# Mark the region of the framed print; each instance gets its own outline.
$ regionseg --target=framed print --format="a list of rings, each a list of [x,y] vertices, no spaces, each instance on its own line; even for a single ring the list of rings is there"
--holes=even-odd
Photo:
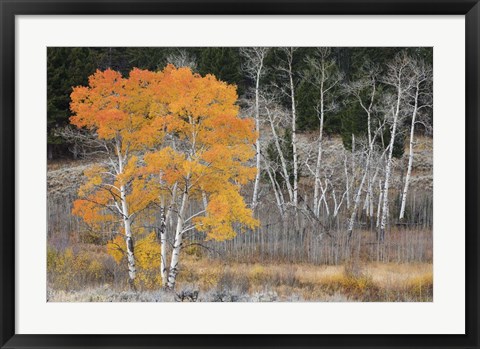
[[[478,53],[479,7],[477,1],[315,2],[246,2],[158,1],[136,2],[1,1],[2,28],[1,261],[1,348],[34,347],[366,347],[426,347],[478,348],[478,186]]]

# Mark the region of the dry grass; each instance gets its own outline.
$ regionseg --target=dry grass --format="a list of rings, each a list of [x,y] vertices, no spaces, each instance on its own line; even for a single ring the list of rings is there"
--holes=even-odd
[[[243,263],[225,264],[207,259],[189,256],[184,259],[177,285],[176,294],[194,292],[198,291],[198,301],[211,302],[314,301],[327,301],[342,302],[349,301],[372,302],[428,302],[433,300],[433,272],[432,264],[405,264],[383,263],[349,264],[338,266],[318,266],[307,264],[249,264]],[[178,297],[162,290],[133,292],[122,289],[116,289],[109,285],[101,287],[76,291],[49,290],[49,301],[63,302],[67,301],[80,302],[84,301],[111,302],[122,302],[127,301],[140,302],[179,301]]]
[[[198,289],[202,292],[208,292],[213,289],[220,290],[233,290],[241,294],[252,294],[260,292],[275,292],[280,302],[295,299],[308,301],[322,301],[340,298],[349,301],[433,301],[433,265],[426,263],[403,264],[385,263],[377,263],[349,264],[337,266],[317,266],[309,264],[259,264],[233,263],[225,264],[207,259],[189,258],[184,261],[178,282],[178,287],[192,287]]]

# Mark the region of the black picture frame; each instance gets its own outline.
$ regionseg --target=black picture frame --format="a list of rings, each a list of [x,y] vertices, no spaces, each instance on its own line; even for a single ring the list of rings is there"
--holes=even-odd
[[[480,6],[477,0],[287,0],[121,0],[77,1],[55,0],[0,0],[1,30],[1,81],[0,204],[0,246],[1,252],[0,285],[0,348],[71,348],[75,347],[96,348],[112,347],[133,348],[202,348],[212,347],[291,348],[316,347],[321,348],[479,348],[479,266],[478,252],[480,248],[478,236],[478,163],[480,131],[478,123],[480,95],[479,84]],[[140,15],[144,14],[317,14],[440,15],[465,15],[466,59],[466,189],[466,335],[183,335],[37,335],[15,334],[15,115],[15,15]],[[452,321],[447,313],[443,321]]]

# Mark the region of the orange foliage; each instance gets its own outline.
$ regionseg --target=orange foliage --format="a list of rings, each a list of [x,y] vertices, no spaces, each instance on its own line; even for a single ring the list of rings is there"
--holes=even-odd
[[[102,166],[94,165],[85,171],[86,183],[79,188],[79,198],[74,204],[73,213],[83,218],[86,223],[98,229],[106,224],[119,221],[123,218],[121,198],[123,188],[129,215],[136,215],[148,206],[154,199],[147,188],[139,185],[133,187],[132,183],[138,176],[138,158],[134,153],[151,147],[161,142],[163,125],[159,124],[158,111],[163,109],[152,87],[157,85],[163,74],[137,69],[132,70],[128,78],[123,78],[120,73],[108,69],[102,72],[98,71],[90,77],[88,86],[75,87],[71,95],[71,109],[74,115],[70,119],[71,123],[80,128],[85,128],[95,133],[99,140],[103,142],[111,160]],[[121,230],[116,226],[110,228]]]
[[[121,140],[120,149],[122,153],[128,150],[142,149],[158,142],[162,127],[154,117],[157,116],[158,111],[162,109],[152,87],[157,85],[163,74],[137,69],[131,71],[128,79],[122,77],[120,73],[109,69],[102,72],[97,70],[89,79],[89,87],[79,86],[72,90],[70,108],[74,114],[70,119],[71,123],[79,128],[84,127],[96,132],[99,138],[103,140]]]
[[[253,145],[256,139],[253,120],[248,118],[243,119],[239,117],[236,88],[216,79],[213,75],[202,76],[195,74],[188,68],[177,69],[170,65],[163,72],[164,76],[158,87],[162,94],[161,101],[168,105],[169,114],[164,117],[166,133],[175,135],[176,139],[173,146],[165,146],[160,150],[145,155],[146,173],[161,175],[160,181],[156,178],[159,194],[166,193],[175,185],[179,194],[187,191],[190,198],[200,200],[204,194],[208,202],[206,213],[194,220],[197,229],[206,233],[209,239],[222,240],[233,238],[236,234],[232,224],[237,223],[252,228],[259,223],[252,218],[252,212],[247,207],[239,192],[241,186],[254,178],[256,170],[246,164],[254,155]]]
[[[235,237],[234,224],[245,227],[253,228],[258,224],[240,194],[240,187],[254,178],[256,170],[246,163],[254,156],[254,144],[257,136],[252,118],[239,118],[236,87],[218,80],[212,75],[202,76],[195,74],[188,68],[179,68],[169,65],[161,73],[137,69],[132,70],[127,78],[112,70],[98,71],[90,77],[88,86],[75,87],[71,95],[72,125],[92,131],[108,148],[110,159],[105,165],[92,167],[85,172],[88,181],[79,189],[79,198],[74,204],[73,213],[81,217],[89,224],[98,228],[108,224],[119,225],[121,221],[121,195],[125,196],[130,216],[142,214],[149,205],[158,200],[179,199],[186,191],[190,200],[206,199],[208,203],[205,214],[199,214],[191,221],[199,231],[204,231],[209,239],[223,240]],[[117,261],[121,258],[115,246],[124,246],[119,237],[110,243],[109,250]],[[122,227],[114,227],[119,232],[123,232]]]

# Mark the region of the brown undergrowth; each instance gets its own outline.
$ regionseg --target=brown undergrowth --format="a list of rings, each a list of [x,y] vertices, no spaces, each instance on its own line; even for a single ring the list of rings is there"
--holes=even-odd
[[[234,263],[224,264],[220,262],[204,259],[185,258],[178,282],[178,288],[186,287],[198,289],[202,292],[211,292],[212,289],[236,292],[240,294],[253,294],[261,292],[274,292],[277,296],[279,301],[288,300],[322,301],[327,300],[374,302],[393,302],[397,301],[426,302],[433,300],[433,264],[423,263],[397,264],[393,263],[348,263],[336,266],[317,266],[309,264],[262,264]]]
[[[217,259],[212,259],[193,253],[184,253],[176,288],[176,293],[198,291],[198,301],[324,301],[383,302],[433,302],[433,267],[431,263],[388,263],[357,261],[350,261],[340,265],[316,265],[305,263],[255,263],[223,262]],[[139,288],[130,296],[128,285],[112,281],[120,279],[109,274],[121,273],[122,267],[110,262],[110,268],[114,268],[106,274],[98,260],[98,251],[84,252],[76,254],[68,249],[65,254],[49,253],[49,275],[54,277],[49,277],[49,301],[167,301],[176,299],[163,294],[159,287]]]

